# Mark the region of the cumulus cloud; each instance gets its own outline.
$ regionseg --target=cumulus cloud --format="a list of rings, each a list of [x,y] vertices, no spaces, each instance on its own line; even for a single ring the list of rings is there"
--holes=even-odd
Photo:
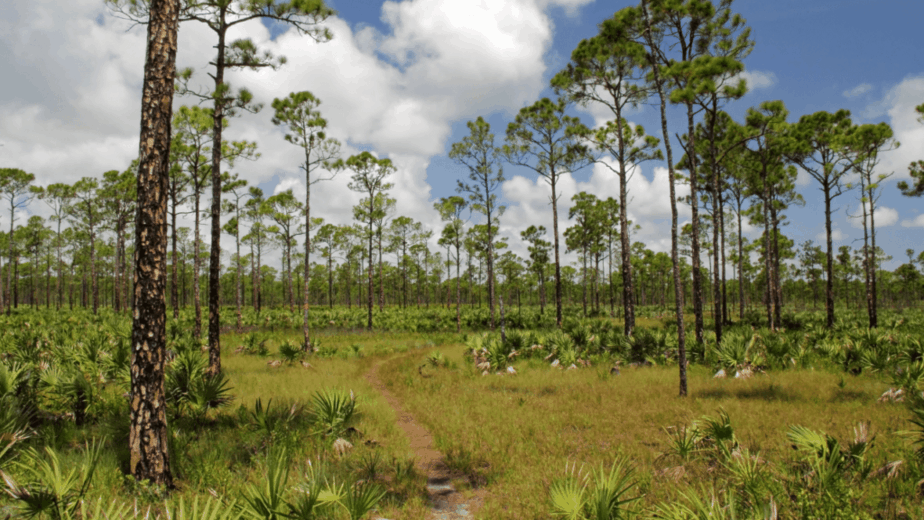
[[[867,83],[863,83],[851,89],[843,91],[843,96],[847,98],[852,98],[860,96],[867,93],[871,91],[873,87]]]
[[[911,219],[902,220],[901,225],[903,227],[920,227],[924,228],[924,214],[918,214],[915,218]]]
[[[877,207],[874,212],[874,218],[877,229],[891,226],[896,224],[899,219],[898,211],[892,208],[884,207]]]
[[[750,91],[761,89],[769,88],[775,85],[777,81],[777,77],[773,72],[761,71],[748,71],[746,70],[739,75],[739,77],[745,79]]]
[[[833,243],[837,243],[842,241],[846,238],[846,234],[844,234],[838,227],[834,227],[831,234]],[[827,239],[824,231],[816,235],[815,240],[821,244],[825,244]]]
[[[876,170],[877,175],[894,173],[897,180],[909,178],[908,165],[913,161],[920,159],[920,143],[924,143],[924,125],[918,120],[919,114],[914,110],[924,98],[924,76],[910,76],[889,90],[883,98],[867,107],[864,116],[870,118],[888,116],[888,121],[893,130],[895,139],[904,145],[897,149],[881,155],[882,159]]]
[[[877,229],[892,226],[898,223],[899,217],[898,211],[892,208],[881,206],[875,208],[874,215],[875,224]],[[849,219],[851,226],[858,229],[862,229],[863,225],[862,210],[861,208],[856,211],[857,215],[853,218]],[[867,217],[867,225],[869,225],[869,220]]]
[[[628,188],[630,201],[627,208],[628,218],[641,228],[633,232],[632,241],[642,241],[653,251],[669,251],[671,242],[670,231],[670,210],[668,172],[666,168],[656,167],[650,177],[637,170],[629,179]],[[522,257],[526,255],[526,245],[521,242],[518,233],[530,225],[542,225],[548,230],[550,242],[553,222],[550,207],[551,188],[545,181],[537,176],[528,177],[516,175],[503,184],[503,195],[512,204],[502,218],[500,233],[509,238],[511,250]],[[579,181],[570,175],[561,176],[557,184],[560,197],[558,205],[558,221],[561,244],[561,254],[565,253],[563,232],[575,222],[568,220],[568,211],[571,206],[571,197],[582,191],[590,193],[602,200],[610,197],[619,201],[619,177],[604,164],[594,164],[587,181]],[[677,204],[681,219],[690,215],[689,205]],[[689,195],[689,186],[677,186],[677,198]],[[577,258],[569,254],[568,261]]]
[[[251,37],[260,48],[289,59],[280,70],[228,71],[225,78],[236,88],[245,87],[264,105],[293,91],[310,90],[323,101],[320,110],[329,123],[328,134],[342,141],[344,157],[364,149],[392,159],[397,168],[390,195],[396,199],[401,213],[428,224],[440,222],[433,208],[425,172],[433,156],[444,152],[452,123],[499,111],[510,114],[537,97],[546,84],[543,78],[554,31],[548,9],[558,7],[572,15],[591,0],[486,0],[478,3],[449,0],[409,0],[382,3],[383,33],[370,26],[351,27],[344,19],[332,18],[326,24],[335,36],[331,42],[319,44],[290,30],[273,38],[268,28],[255,21],[235,26],[227,38]],[[138,119],[146,32],[112,16],[98,0],[74,0],[60,5],[26,0],[7,0],[0,5],[0,66],[6,73],[0,111],[0,163],[35,172],[39,186],[54,182],[73,182],[84,176],[98,176],[106,170],[125,168],[138,151]],[[230,119],[227,139],[256,141],[263,158],[254,162],[240,161],[232,170],[253,185],[260,184],[273,193],[305,190],[299,149],[282,140],[282,132],[271,124],[271,109]],[[312,186],[312,213],[337,224],[352,222],[352,207],[362,196],[347,188],[351,173],[344,171],[333,180]],[[209,88],[208,65],[214,52],[214,34],[202,24],[191,22],[181,25],[177,66],[194,68],[197,86]],[[173,107],[197,102],[192,98],[176,98]],[[29,206],[33,214],[46,211],[39,202]]]

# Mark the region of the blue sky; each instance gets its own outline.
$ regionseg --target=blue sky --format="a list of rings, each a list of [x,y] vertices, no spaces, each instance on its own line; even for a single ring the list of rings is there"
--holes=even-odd
[[[597,24],[628,3],[585,0],[405,0],[401,2],[335,0],[338,16],[329,21],[335,40],[319,45],[274,25],[248,24],[233,36],[249,36],[263,47],[290,58],[279,71],[237,72],[228,75],[233,85],[249,87],[264,104],[297,90],[310,90],[323,99],[322,111],[330,122],[330,133],[345,143],[345,154],[364,149],[392,158],[399,167],[395,180],[399,211],[437,229],[440,223],[431,205],[440,197],[451,196],[462,170],[445,156],[450,146],[468,133],[464,123],[483,114],[500,140],[517,109],[551,93],[547,80],[565,65],[576,43],[597,33]],[[736,119],[764,100],[782,99],[792,118],[820,110],[850,109],[856,122],[889,122],[904,146],[883,159],[882,170],[896,172],[882,190],[879,244],[897,260],[885,265],[893,269],[924,236],[924,217],[919,213],[920,200],[901,197],[894,184],[907,176],[907,163],[924,155],[924,128],[910,111],[924,100],[924,64],[917,58],[924,5],[919,2],[737,0],[732,9],[746,18],[757,46],[745,63],[752,91],[727,109]],[[0,90],[0,163],[34,172],[42,185],[124,168],[136,153],[144,33],[114,18],[97,0],[75,0],[69,3],[10,0],[0,5],[0,66],[11,73]],[[257,162],[237,165],[234,171],[270,192],[290,188],[303,191],[296,149],[283,141],[267,110],[230,121],[229,138],[255,140],[264,156]],[[642,226],[636,237],[654,250],[665,250],[669,244],[663,164],[644,164],[631,183],[630,217]],[[527,171],[507,167],[503,196],[509,208],[501,224],[514,252],[525,254],[517,233],[532,222],[552,227],[546,187]],[[789,210],[790,225],[783,231],[795,240],[822,242],[823,224],[819,192],[811,181],[799,185],[807,206]],[[316,189],[317,213],[332,222],[348,223],[358,196],[346,188],[348,173]],[[179,65],[194,67],[204,84],[213,37],[199,26],[181,25]],[[616,194],[617,184],[599,168],[579,171],[563,186],[564,216],[571,193],[585,189],[603,196]],[[835,222],[837,245],[857,246],[860,232],[844,213],[858,209],[855,192],[841,196]],[[655,106],[636,110],[628,119],[661,138]],[[671,110],[671,132],[683,132],[680,112]],[[28,211],[45,215],[48,209],[34,202]],[[592,111],[576,112],[592,124]],[[176,99],[174,107],[195,102],[190,99]]]

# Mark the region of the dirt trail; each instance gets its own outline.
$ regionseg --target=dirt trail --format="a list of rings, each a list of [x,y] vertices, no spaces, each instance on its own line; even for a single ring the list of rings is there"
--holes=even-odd
[[[380,362],[375,364],[365,376],[367,380],[385,399],[394,410],[398,419],[398,425],[406,434],[410,442],[410,447],[414,454],[416,469],[427,477],[427,487],[431,508],[425,520],[469,520],[473,518],[473,513],[483,504],[484,490],[475,490],[468,499],[453,487],[452,480],[464,480],[466,476],[447,467],[444,456],[436,449],[432,435],[404,409],[399,399],[388,390],[377,374]]]

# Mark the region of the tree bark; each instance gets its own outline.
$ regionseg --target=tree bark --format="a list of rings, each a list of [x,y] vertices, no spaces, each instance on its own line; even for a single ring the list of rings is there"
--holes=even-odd
[[[213,113],[213,136],[211,173],[212,179],[211,236],[208,303],[209,307],[208,342],[209,363],[208,374],[215,375],[221,371],[220,346],[220,245],[221,225],[220,221],[221,209],[221,149],[224,115],[223,111],[224,103],[222,90],[225,64],[225,40],[224,11],[227,7],[223,7],[220,17],[222,25],[217,46],[216,69],[214,78],[216,95]]]
[[[140,152],[137,186],[138,199],[135,238],[134,317],[132,333],[130,412],[130,471],[137,480],[149,480],[157,484],[173,486],[169,460],[164,388],[164,362],[166,347],[166,203],[170,140],[179,8],[178,0],[151,0],[141,119]]]

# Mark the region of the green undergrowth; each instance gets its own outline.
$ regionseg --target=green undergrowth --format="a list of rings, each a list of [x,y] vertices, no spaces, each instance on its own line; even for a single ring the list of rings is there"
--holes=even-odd
[[[633,339],[623,338],[620,320],[601,315],[585,319],[572,307],[560,332],[533,308],[507,312],[506,334],[483,332],[485,309],[466,309],[464,334],[455,333],[454,309],[389,309],[375,314],[386,330],[364,331],[360,309],[312,309],[312,353],[303,352],[299,314],[286,310],[248,312],[241,332],[223,316],[222,376],[208,377],[202,340],[191,338],[191,312],[168,322],[167,406],[172,470],[177,488],[169,491],[135,482],[128,474],[129,317],[125,314],[20,310],[0,318],[0,464],[7,491],[0,500],[0,518],[8,514],[52,518],[287,518],[372,518],[372,512],[388,519],[421,519],[428,509],[424,476],[415,472],[409,445],[391,408],[365,378],[372,366],[413,415],[431,430],[448,463],[468,476],[469,485],[488,489],[485,505],[478,514],[485,519],[614,518],[631,511],[647,518],[920,518],[924,459],[924,411],[919,396],[924,380],[924,318],[913,313],[884,313],[881,328],[871,332],[846,319],[826,330],[818,313],[787,314],[781,331],[768,331],[753,314],[726,329],[721,343],[708,331],[702,345],[687,335],[690,397],[678,398],[676,322],[658,309],[642,309]]]
[[[388,518],[418,518],[426,506],[425,478],[415,471],[408,441],[396,424],[395,413],[363,376],[379,357],[441,344],[451,335],[423,338],[411,333],[319,332],[316,354],[286,353],[286,346],[300,345],[301,331],[254,329],[243,335],[223,335],[222,375],[209,378],[201,342],[186,335],[182,327],[169,326],[166,390],[168,400],[169,446],[175,489],[168,490],[136,482],[128,474],[128,377],[130,321],[124,316],[57,315],[52,313],[23,314],[0,318],[5,323],[0,334],[0,469],[4,474],[6,492],[0,500],[0,515],[48,518],[178,518],[370,518],[369,508]],[[264,353],[234,352],[247,334],[255,334],[266,349]]]

